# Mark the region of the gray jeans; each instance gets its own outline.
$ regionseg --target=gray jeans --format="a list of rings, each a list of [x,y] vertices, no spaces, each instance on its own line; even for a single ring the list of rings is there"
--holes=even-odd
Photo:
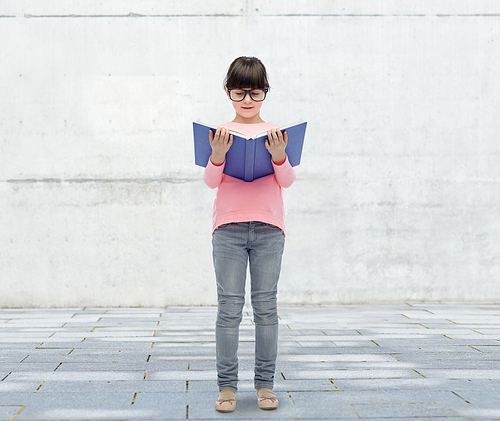
[[[255,328],[255,364],[254,387],[258,389],[264,387],[273,389],[277,353],[278,331],[277,298],[277,287],[281,266],[281,262],[284,246],[284,234],[279,228],[260,222],[245,222],[222,225],[214,232],[212,240],[213,248],[213,258],[217,284],[218,308],[216,327],[216,353],[219,390],[230,389],[236,391],[238,380],[238,360],[237,356],[239,337],[239,326],[242,319],[242,311],[245,301],[245,287],[247,264],[250,263],[251,289],[251,301],[253,309]]]

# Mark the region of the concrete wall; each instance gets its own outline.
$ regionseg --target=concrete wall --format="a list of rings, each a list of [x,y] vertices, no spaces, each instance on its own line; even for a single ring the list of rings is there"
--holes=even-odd
[[[340,0],[336,1],[266,0],[175,1],[151,0],[80,1],[72,0],[1,1],[0,6],[0,296],[0,306],[148,306],[216,304],[210,232],[213,192],[202,184],[202,169],[194,166],[191,121],[222,123],[234,118],[232,108],[222,89],[222,79],[230,62],[239,55],[257,55],[267,64],[272,89],[261,114],[266,121],[284,124],[303,119],[309,123],[302,164],[296,169],[297,181],[286,193],[287,239],[279,296],[282,303],[342,303],[426,301],[500,302],[500,3],[495,0]]]

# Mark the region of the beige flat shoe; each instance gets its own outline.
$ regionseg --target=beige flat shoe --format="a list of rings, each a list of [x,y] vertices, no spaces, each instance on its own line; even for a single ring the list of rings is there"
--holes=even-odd
[[[278,408],[279,402],[277,398],[271,389],[267,388],[260,388],[257,392],[258,401],[258,405],[260,409],[271,410]]]
[[[235,391],[227,389],[220,392],[216,401],[215,405],[215,409],[220,412],[232,412],[235,410],[236,406]]]

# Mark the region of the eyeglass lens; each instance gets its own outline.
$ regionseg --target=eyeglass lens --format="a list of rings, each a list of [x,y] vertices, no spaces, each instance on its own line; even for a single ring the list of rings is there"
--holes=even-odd
[[[245,99],[247,93],[249,94],[251,99],[255,101],[262,101],[265,99],[266,95],[266,91],[262,89],[251,90],[247,90],[231,89],[230,92],[230,99],[237,102]]]

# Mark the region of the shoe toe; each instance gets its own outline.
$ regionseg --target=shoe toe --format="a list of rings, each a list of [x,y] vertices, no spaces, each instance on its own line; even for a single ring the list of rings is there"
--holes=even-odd
[[[258,405],[260,409],[268,410],[272,410],[278,408],[279,404],[278,398],[275,395],[270,389],[260,389],[257,394],[258,396]]]
[[[220,412],[234,412],[236,405],[235,393],[230,390],[225,390],[220,393],[215,404],[215,409]]]

